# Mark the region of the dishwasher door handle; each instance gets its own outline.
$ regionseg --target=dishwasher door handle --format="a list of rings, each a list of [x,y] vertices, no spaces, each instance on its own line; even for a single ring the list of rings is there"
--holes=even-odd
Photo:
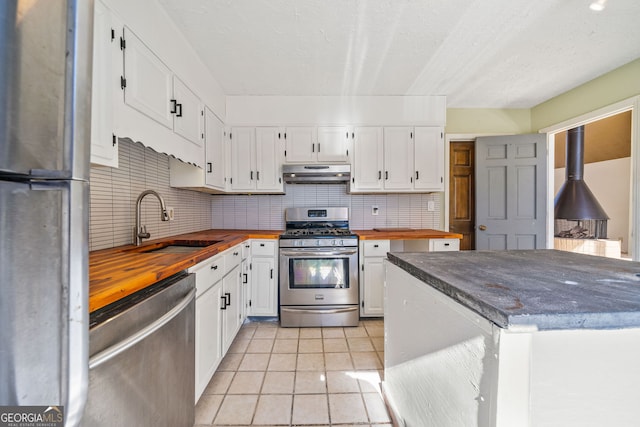
[[[135,345],[164,326],[183,311],[185,307],[191,303],[195,296],[196,290],[192,288],[187,295],[175,306],[161,317],[152,323],[126,338],[91,357],[89,360],[89,370],[94,369]]]

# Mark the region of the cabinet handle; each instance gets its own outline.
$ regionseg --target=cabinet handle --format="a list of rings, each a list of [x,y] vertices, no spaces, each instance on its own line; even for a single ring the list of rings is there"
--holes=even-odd
[[[216,265],[212,265],[211,268],[213,270],[217,270],[218,268],[218,266]]]
[[[382,174],[381,171],[378,171],[378,179],[380,180],[382,178]]]
[[[320,149],[320,143],[316,144],[318,145],[318,152],[319,154],[321,150]]]
[[[250,171],[250,180],[253,180],[253,171]]]
[[[248,282],[248,275],[247,273],[243,273],[243,284],[247,284]]]
[[[264,243],[260,243],[260,247],[264,247],[266,245]]]
[[[346,132],[346,137],[348,140],[349,135],[348,137],[348,132]]]
[[[183,104],[180,103],[176,104],[177,109],[176,116],[177,117],[182,117],[182,105]]]
[[[271,269],[270,272],[270,279],[273,279],[273,269]]]
[[[385,180],[388,180],[388,171],[385,171]]]
[[[380,246],[378,244],[374,244],[374,248],[378,248]]]
[[[278,139],[281,139],[281,134],[279,131],[278,135]]]
[[[354,132],[352,132],[352,139],[354,139]]]
[[[258,181],[259,179],[259,171],[256,172],[257,178]]]
[[[312,143],[312,153],[315,153],[315,144]]]
[[[212,173],[212,162],[208,162],[207,165],[208,168],[207,173]]]
[[[418,180],[419,178],[419,171],[416,171],[416,175],[415,179]]]
[[[220,298],[221,298],[224,305],[221,308],[221,310],[226,310],[227,306],[226,300],[225,296],[221,296]]]
[[[235,256],[238,256],[240,254],[237,252],[233,252],[234,257]]]
[[[170,113],[172,114],[176,114],[177,110],[177,103],[176,99],[172,99],[170,100],[171,106]]]
[[[232,305],[231,304],[231,297],[230,293],[224,293],[225,300],[226,306]]]

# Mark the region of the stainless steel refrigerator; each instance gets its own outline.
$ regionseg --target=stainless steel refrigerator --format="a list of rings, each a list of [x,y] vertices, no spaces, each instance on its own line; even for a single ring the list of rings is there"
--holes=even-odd
[[[1,0],[0,5],[0,347],[0,405],[41,406],[63,406],[67,425],[78,425],[85,405],[88,378],[88,234],[91,71],[93,0]]]

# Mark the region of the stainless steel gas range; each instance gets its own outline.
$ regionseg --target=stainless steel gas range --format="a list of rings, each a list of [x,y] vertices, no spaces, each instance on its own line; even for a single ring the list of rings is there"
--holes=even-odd
[[[282,327],[358,326],[359,316],[358,255],[358,237],[349,230],[349,216],[347,207],[322,207],[318,208],[290,208],[285,211],[286,231],[280,237],[279,243],[280,281],[280,319]]]

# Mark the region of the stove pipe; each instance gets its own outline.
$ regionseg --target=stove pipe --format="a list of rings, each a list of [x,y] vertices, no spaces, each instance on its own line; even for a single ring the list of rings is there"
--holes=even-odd
[[[558,192],[555,198],[555,218],[574,221],[585,220],[608,220],[609,218],[583,179],[584,167],[584,125],[568,130],[566,140],[566,180]]]

